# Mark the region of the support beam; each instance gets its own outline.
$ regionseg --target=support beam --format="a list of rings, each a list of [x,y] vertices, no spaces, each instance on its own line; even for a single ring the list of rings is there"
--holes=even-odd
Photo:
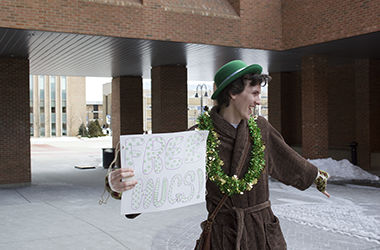
[[[113,78],[112,83],[112,112],[111,123],[113,140],[112,144],[115,149],[118,143],[120,135],[135,134],[143,134],[143,88],[142,77],[138,76],[122,76]]]
[[[188,129],[187,110],[187,70],[185,66],[181,65],[168,65],[166,66],[158,66],[152,68],[152,132],[155,133],[182,131]]]
[[[356,59],[355,62],[355,140],[358,144],[357,152],[358,154],[358,164],[361,168],[366,169],[370,169],[370,90],[369,59]]]
[[[327,67],[327,60],[325,57],[313,55],[305,57],[302,60],[302,107],[302,153],[304,157],[313,159],[314,158],[326,158],[328,155],[328,92]]]
[[[29,119],[30,114],[29,97],[29,62],[27,59],[11,58],[0,58],[0,137],[0,184],[18,184],[31,182],[31,168],[30,145],[30,124]]]
[[[282,126],[282,107],[281,102],[282,104],[281,91],[282,84],[281,77],[281,72],[275,72],[277,73],[272,73],[270,74],[272,78],[271,82],[268,85],[268,108],[269,112],[268,115],[268,119],[272,126],[278,130],[281,134]]]

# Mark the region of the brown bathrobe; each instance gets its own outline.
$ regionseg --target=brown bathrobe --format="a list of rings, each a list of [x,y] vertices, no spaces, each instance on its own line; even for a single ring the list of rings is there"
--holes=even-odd
[[[278,220],[270,208],[268,182],[268,175],[288,185],[291,185],[301,190],[307,189],[313,182],[317,176],[318,169],[302,157],[286,144],[279,132],[274,129],[264,117],[258,117],[257,122],[258,126],[261,130],[262,137],[266,147],[265,152],[265,157],[266,165],[257,184],[251,191],[247,191],[242,195],[232,195],[226,201],[216,217],[212,226],[211,241],[211,248],[220,250],[225,249],[231,250],[236,249],[252,250],[279,249],[286,249],[286,243],[283,237]],[[213,107],[210,114],[213,121],[214,127],[219,136],[221,143],[219,147],[219,154],[224,163],[223,169],[230,176],[234,175],[245,144],[249,143],[251,149],[252,141],[250,138],[248,125],[246,120],[242,120],[236,129],[221,117],[217,112],[217,107]],[[206,185],[207,191],[206,200],[209,213],[213,211],[223,195],[214,183],[208,180]],[[247,171],[249,164],[250,154],[249,154],[240,174],[239,178],[243,177]]]

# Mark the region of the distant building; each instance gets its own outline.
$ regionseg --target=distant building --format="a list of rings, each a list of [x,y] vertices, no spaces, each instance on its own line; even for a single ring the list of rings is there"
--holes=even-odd
[[[90,101],[86,103],[86,119],[87,123],[91,121],[99,120],[98,121],[99,123],[102,127],[104,123],[105,125],[105,118],[103,118],[103,103],[100,101]]]
[[[198,117],[201,113],[201,102],[200,91],[198,91],[198,97],[196,97],[196,87],[189,85],[188,92],[188,127],[195,125]],[[144,131],[152,131],[152,108],[151,93],[151,89],[147,88],[143,88],[143,120]],[[111,83],[107,83],[103,85],[103,104],[102,121],[98,120],[100,124],[106,124],[106,116],[108,115],[112,121],[111,112],[112,87]],[[268,120],[268,104],[267,87],[263,87],[261,97],[261,105],[257,109],[257,114],[263,116]],[[207,106],[210,110],[214,106],[214,102],[211,98],[212,91],[208,90],[207,96],[204,96],[205,92],[202,92],[203,96],[203,107]],[[89,113],[89,106],[87,109]]]
[[[68,136],[73,136],[77,135],[78,129],[81,123],[86,121],[85,81],[85,77],[52,76],[34,75],[30,75],[30,135],[34,137]]]
[[[143,119],[144,119],[143,123],[144,131],[152,131],[152,109],[151,90],[149,89],[143,89]]]
[[[112,84],[110,83],[105,83],[107,84],[103,84],[103,107],[102,118],[103,124],[107,125],[106,126],[106,127],[110,127],[111,117],[111,111],[112,89]]]

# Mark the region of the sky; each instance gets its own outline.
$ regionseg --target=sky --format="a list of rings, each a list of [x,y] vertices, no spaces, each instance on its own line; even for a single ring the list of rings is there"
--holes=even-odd
[[[103,85],[103,84],[108,83],[112,81],[112,77],[86,77],[86,100],[87,102],[92,101],[103,101],[102,97]]]
[[[86,77],[86,100],[87,102],[96,101],[103,101],[102,96],[103,84],[107,83],[112,82],[112,77]],[[205,83],[207,86],[209,91],[213,92],[212,91],[213,82],[206,82],[191,81],[188,85],[188,89],[193,89],[195,90],[197,85]],[[145,89],[149,89],[151,80],[149,79],[143,79],[143,88]]]

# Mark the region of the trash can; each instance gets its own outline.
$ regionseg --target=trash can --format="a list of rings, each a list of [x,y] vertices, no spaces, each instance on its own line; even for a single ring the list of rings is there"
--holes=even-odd
[[[357,165],[357,149],[358,143],[356,141],[352,141],[349,146],[351,147],[351,162],[353,165]]]
[[[109,168],[110,163],[111,164],[114,159],[115,155],[115,149],[113,148],[102,148],[103,154],[103,167],[105,168]]]

